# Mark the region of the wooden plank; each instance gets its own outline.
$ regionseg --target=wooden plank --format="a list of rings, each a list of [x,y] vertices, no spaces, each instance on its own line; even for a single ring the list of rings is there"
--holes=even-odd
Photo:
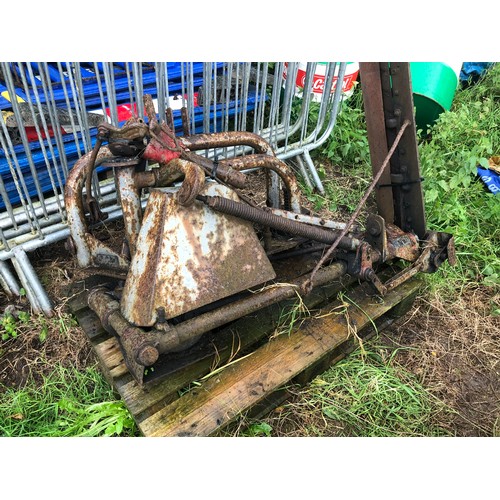
[[[292,307],[296,301],[290,300],[270,306],[264,310],[240,319],[218,332],[211,342],[213,348],[210,355],[199,360],[194,352],[188,365],[177,367],[162,381],[141,387],[130,377],[122,355],[118,341],[104,330],[97,316],[88,308],[87,301],[89,283],[80,280],[71,289],[79,292],[67,302],[69,309],[76,317],[91,342],[96,353],[102,370],[107,380],[120,395],[136,420],[141,420],[178,397],[177,392],[212,370],[225,363],[235,354],[235,349],[243,351],[253,345],[272,331],[277,325],[283,310]],[[346,278],[316,289],[304,300],[308,308],[316,307],[352,284],[354,280]],[[93,278],[91,284],[96,285],[100,280]],[[171,363],[167,356],[166,362]]]
[[[99,359],[105,367],[105,370],[109,376],[113,381],[128,373],[119,344],[116,338],[110,336],[110,338],[94,346],[95,351]]]
[[[276,389],[287,383],[300,373],[331,352],[349,337],[349,330],[344,316],[333,315],[325,317],[308,319],[298,329],[288,336],[283,335],[267,343],[247,357],[204,382],[202,386],[184,395],[169,405],[139,423],[140,430],[146,436],[206,436],[230,422],[242,412],[255,404]],[[419,280],[413,280],[403,284],[385,297],[382,305],[363,293],[365,287],[361,287],[352,295],[354,304],[360,304],[349,308],[349,324],[360,330],[388,311],[421,285]]]

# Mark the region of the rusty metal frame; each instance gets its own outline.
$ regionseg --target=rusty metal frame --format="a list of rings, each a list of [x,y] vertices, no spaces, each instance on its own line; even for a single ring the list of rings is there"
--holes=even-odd
[[[83,181],[92,174],[92,167],[113,153],[136,159],[134,168],[123,158],[116,158],[118,184],[123,187],[120,192],[130,255],[139,254],[137,235],[141,223],[140,188],[146,186],[168,184],[182,178],[182,184],[172,199],[153,191],[168,209],[160,208],[148,216],[153,222],[145,223],[146,236],[141,239],[141,249],[150,238],[164,237],[162,228],[153,226],[156,220],[161,225],[167,213],[172,215],[175,208],[200,203],[215,211],[288,234],[331,245],[310,274],[293,283],[301,294],[307,294],[327,273],[321,267],[330,255],[336,262],[334,276],[347,273],[369,282],[381,296],[419,272],[434,272],[445,259],[454,260],[453,238],[445,233],[417,232],[423,219],[412,219],[400,210],[409,208],[408,200],[401,201],[401,193],[393,190],[392,197],[377,197],[382,213],[391,218],[390,207],[394,210],[394,222],[414,223],[407,232],[380,215],[369,216],[365,233],[347,234],[364,202],[386,173],[387,164],[391,165],[391,186],[401,188],[394,180],[409,170],[411,176],[419,172],[418,152],[412,136],[415,132],[413,117],[405,119],[393,139],[381,164],[376,163],[384,147],[372,149],[374,160],[374,179],[349,222],[339,230],[321,228],[304,220],[284,216],[288,210],[264,209],[229,198],[207,194],[202,188],[207,173],[216,181],[226,183],[217,174],[219,162],[192,155],[190,148],[206,149],[251,144],[257,153],[240,158],[227,159],[220,162],[227,182],[231,177],[231,172],[264,167],[280,175],[288,195],[284,196],[285,205],[292,199],[292,207],[299,216],[300,208],[296,181],[285,165],[273,155],[270,145],[253,134],[238,132],[177,138],[165,122],[157,123],[150,96],[145,96],[144,105],[149,117],[148,127],[142,120],[130,120],[122,129],[103,125],[97,147],[77,166],[75,178],[66,189],[66,205],[75,209],[68,214],[74,232],[73,246],[87,245],[87,260],[81,261],[77,251],[80,265],[94,265],[123,271],[129,261],[118,261],[124,257],[110,252],[103,257],[103,248],[87,233],[81,234],[84,208],[91,212],[90,203],[85,208],[83,200]],[[160,315],[161,296],[151,308],[139,305],[139,311],[134,297],[149,283],[154,283],[155,267],[161,260],[157,245],[152,249],[142,249],[134,271],[127,274],[121,304],[106,292],[97,289],[90,294],[89,305],[109,331],[118,335],[130,370],[138,382],[142,384],[144,368],[155,363],[159,355],[190,347],[203,334],[269,302],[267,289],[251,296],[173,325],[168,322],[209,303],[205,298],[190,309],[180,308]],[[402,106],[394,108],[385,123],[368,121],[370,139],[391,136],[394,119],[404,113]],[[384,283],[377,277],[376,266],[392,259],[401,259],[411,263],[408,267]],[[367,99],[367,108],[379,106],[385,111],[388,105],[370,86],[370,74],[366,84],[372,92]],[[135,170],[143,159],[157,161],[159,165],[157,174]],[[395,90],[396,97],[410,93],[409,81],[404,79]],[[382,85],[376,89],[382,90],[384,83],[375,70],[371,76]],[[404,72],[404,66],[392,66],[395,73]],[[272,294],[272,300],[280,300],[287,295]],[[148,268],[145,258],[153,259],[154,267]],[[229,295],[244,291],[241,287],[231,291]],[[110,141],[108,146],[101,146],[104,140]],[[263,282],[261,278],[247,287]],[[162,284],[170,278],[160,277]],[[80,201],[69,199],[76,196]],[[79,212],[73,220],[74,211]]]
[[[272,287],[235,301],[173,325],[156,315],[148,324],[134,325],[110,291],[97,290],[91,293],[89,304],[109,331],[119,336],[130,371],[138,382],[142,381],[144,368],[155,363],[160,354],[188,348],[204,333],[243,315],[297,293],[306,294],[312,287],[347,273],[369,282],[381,296],[419,272],[434,272],[445,259],[454,261],[453,238],[445,233],[433,233],[426,230],[408,63],[362,63],[361,68],[369,142],[379,213],[368,218],[365,232],[354,226],[328,221],[330,227],[301,214],[300,193],[295,177],[282,159],[302,155],[313,178],[315,170],[309,152],[324,142],[333,129],[341,100],[341,89],[338,85],[333,96],[323,96],[318,122],[310,136],[303,127],[299,143],[289,144],[289,134],[300,129],[307,118],[309,96],[305,93],[298,122],[290,125],[290,97],[293,93],[292,77],[284,88],[285,106],[281,113],[282,124],[277,123],[279,98],[273,99],[268,138],[265,131],[225,130],[214,133],[193,134],[192,80],[182,77],[189,89],[183,89],[182,100],[188,95],[187,106],[182,108],[182,137],[176,136],[171,108],[156,110],[151,99],[135,103],[148,117],[148,124],[138,116],[119,128],[113,111],[112,124],[104,122],[98,126],[98,136],[93,150],[82,156],[67,176],[64,203],[70,233],[69,246],[75,253],[79,264],[125,280],[129,274],[130,265],[137,253],[138,236],[143,222],[144,191],[152,187],[158,188],[182,181],[174,196],[180,206],[200,205],[263,226],[266,251],[269,246],[271,230],[331,245],[312,273],[298,278],[285,287]],[[94,172],[100,164],[113,168],[117,196],[125,225],[125,243],[119,251],[110,248],[92,234],[91,225],[109,216],[110,210],[101,210],[102,192]],[[205,195],[201,189],[208,178],[237,190],[245,185],[246,171],[261,168],[267,172],[267,210],[256,207],[242,197],[243,202]],[[50,315],[51,304],[46,302],[41,287],[29,277],[34,273],[21,249],[15,249],[13,263],[26,288],[31,302]],[[403,259],[411,264],[383,284],[376,275],[377,266],[392,259]],[[15,292],[10,275],[2,265],[0,284]],[[241,88],[236,65],[236,92],[249,87],[246,69]],[[113,76],[106,64],[103,70],[107,84],[112,85]],[[71,80],[72,90],[81,89],[81,79],[77,76]],[[86,117],[82,115],[84,100],[79,107],[79,123],[85,123]],[[328,70],[327,82],[333,80],[334,63]],[[246,114],[242,112],[237,127],[244,127]],[[158,165],[145,171],[145,161]],[[280,83],[273,88],[273,97],[282,88]],[[29,223],[39,223],[27,211]],[[216,151],[224,151],[226,158],[219,159]],[[319,179],[313,179],[318,189],[323,189]],[[279,70],[274,83],[283,81]],[[57,200],[56,207],[60,213],[61,200]],[[283,207],[280,198],[281,186],[283,190]],[[85,142],[91,144],[85,129]],[[142,79],[137,88],[142,93]],[[390,169],[384,169],[390,158]],[[142,72],[134,65],[134,72]],[[226,72],[227,82],[232,76]]]
[[[409,130],[404,134],[390,162],[390,170],[384,172],[377,187],[376,195],[379,214],[388,222],[393,222],[406,232],[413,231],[422,239],[426,236],[426,227],[416,132],[409,63],[392,62],[390,63],[360,63],[361,78],[369,144],[374,176],[375,175],[395,138],[397,132],[405,120],[410,120]]]

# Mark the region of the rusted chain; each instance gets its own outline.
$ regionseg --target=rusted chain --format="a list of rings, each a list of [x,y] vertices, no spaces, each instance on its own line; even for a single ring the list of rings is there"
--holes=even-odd
[[[308,280],[304,284],[304,289],[305,293],[309,293],[314,288],[312,284],[316,273],[337,247],[359,215],[360,212],[373,190],[379,181],[398,145],[404,132],[411,122],[407,118],[401,127],[384,161],[369,187],[360,201],[356,209],[348,222],[337,238],[327,251],[322,257],[313,270]]]

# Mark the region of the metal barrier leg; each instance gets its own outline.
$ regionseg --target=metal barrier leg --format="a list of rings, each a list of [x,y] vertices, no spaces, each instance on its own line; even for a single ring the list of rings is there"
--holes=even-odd
[[[305,183],[311,190],[313,187],[309,174],[300,155],[297,155],[295,158],[300,172]]]
[[[308,168],[311,174],[314,183],[321,194],[324,194],[325,192],[323,185],[320,179],[317,171],[312,161],[309,151],[306,148],[303,152],[303,155],[306,162]]]
[[[16,296],[20,296],[20,288],[18,283],[15,277],[9,268],[8,264],[4,261],[0,261],[0,283],[9,297]]]
[[[53,307],[48,296],[43,287],[24,250],[17,247],[12,250],[15,256],[12,260],[14,267],[25,290],[28,298],[35,312],[42,312],[51,317],[53,313]]]

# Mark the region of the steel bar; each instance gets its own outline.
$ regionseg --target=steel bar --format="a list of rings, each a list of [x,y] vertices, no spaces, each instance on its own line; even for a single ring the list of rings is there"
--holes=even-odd
[[[213,64],[208,62],[203,64],[203,77],[202,92],[203,100],[202,104],[203,108],[203,133],[208,134],[210,131],[210,112],[211,104],[210,106],[211,94],[211,65]]]
[[[325,194],[325,190],[323,184],[315,167],[311,157],[308,149],[304,149],[302,154],[305,160],[305,163],[311,175],[313,181],[316,187],[321,194]]]
[[[80,142],[77,138],[77,126],[74,120],[74,116],[71,111],[72,107],[70,103],[69,95],[65,78],[61,78],[61,86],[63,91],[66,107],[69,112],[69,117],[75,140],[75,144],[78,155],[80,158],[82,155],[82,151],[80,147]],[[58,71],[62,75],[64,74],[61,63],[57,62]],[[66,67],[69,73],[71,70],[66,62]]]
[[[83,128],[82,131],[82,135],[85,139],[84,142],[88,151],[92,146],[92,141],[90,136],[89,127],[87,116],[85,92],[83,86],[80,63],[74,63],[74,78],[76,87],[76,91],[78,96],[78,106],[76,106],[77,116],[80,110],[80,117]],[[72,74],[70,71],[70,75]]]
[[[28,191],[24,177],[15,152],[12,147],[12,143],[7,133],[0,133],[0,142],[5,153],[5,157],[17,191],[26,218],[30,223],[32,230],[36,231],[40,231],[40,225],[38,219],[35,214],[33,203]],[[10,150],[14,153],[12,158],[16,168],[14,168],[10,159],[9,153],[4,140],[4,135],[8,142]],[[48,214],[45,205],[41,200],[39,203],[41,207],[43,215]],[[15,228],[18,223],[15,218],[10,221]],[[2,119],[1,124],[3,129],[2,132],[5,132],[5,124]]]
[[[10,249],[10,247],[9,243],[6,238],[4,233],[3,230],[0,229],[0,249],[6,249],[6,250]]]
[[[20,288],[18,283],[15,277],[9,268],[7,263],[1,260],[0,261],[0,274],[3,280],[2,284],[5,290],[9,295],[20,296]]]
[[[75,79],[76,69],[74,68],[74,64],[70,62],[66,62],[66,65],[68,77],[72,94],[75,112],[84,147],[85,151],[91,150],[92,146],[88,132],[88,129],[85,129],[82,114],[82,107],[80,103],[82,97],[77,89]]]
[[[31,285],[31,283],[25,275],[22,268],[15,257],[12,260],[12,264],[18,276],[23,289],[31,305],[32,309],[35,313],[39,313],[42,311],[40,303]]]
[[[44,144],[44,141],[40,141],[40,143],[45,163],[50,180],[52,189],[58,201],[57,195],[61,189],[62,191],[63,182],[59,174],[58,167],[49,132],[47,122],[44,115],[36,85],[33,85],[33,92],[35,100],[38,107],[40,120],[42,125],[44,134],[47,139],[47,144],[54,164],[55,178],[52,169],[52,164]],[[30,111],[39,138],[43,137],[36,115],[34,108],[31,102],[29,102]],[[18,63],[19,65],[21,76],[26,94],[28,94],[29,90],[24,71],[22,68],[22,63]],[[27,63],[27,70],[31,81],[35,81],[33,71],[31,65]],[[62,217],[64,217],[61,204],[58,207]]]
[[[134,81],[134,85],[136,100],[137,112],[137,116],[142,119],[144,118],[144,105],[142,97],[144,95],[143,84],[143,75],[142,64],[139,62],[135,62],[133,68]]]
[[[194,83],[193,68],[193,64],[191,61],[188,65],[189,71],[188,69],[187,80],[188,85],[187,94],[187,104],[189,123],[189,132],[191,135],[195,133],[196,126],[195,121],[194,98]]]
[[[6,84],[12,105],[12,109],[16,120],[18,124],[22,124],[23,120],[17,102],[15,88],[11,73],[7,63],[1,62]],[[26,156],[29,164],[31,174],[34,182],[38,197],[42,205],[44,205],[44,196],[39,181],[35,165],[30,154]],[[20,137],[25,151],[30,151],[29,142],[24,127],[21,125],[19,128]],[[13,146],[7,133],[6,134],[6,138],[9,143],[10,149],[15,159],[16,168],[18,168],[18,173],[25,187],[24,178],[21,172]],[[27,195],[28,202],[31,206],[31,198]]]
[[[177,342],[192,338],[254,312],[272,304],[301,294],[302,286],[310,276],[308,274],[293,280],[289,283],[273,287],[272,285],[262,291],[252,294],[248,297],[203,314],[172,327],[173,328],[160,336],[158,349],[161,354],[172,349],[173,339]],[[338,262],[320,270],[315,277],[314,286],[320,286],[338,279],[346,273],[346,265],[342,262]]]
[[[12,249],[15,256],[14,262],[15,261],[18,267],[17,271],[21,270],[26,279],[27,283],[29,283],[29,287],[35,295],[37,301],[41,309],[46,315],[51,316],[53,311],[53,307],[50,300],[38,278],[38,277],[29,260],[24,250],[18,247]]]
[[[295,159],[298,165],[300,173],[301,173],[302,177],[308,188],[313,189],[313,185],[310,178],[310,175],[305,166],[300,154],[296,155]]]
[[[368,141],[372,166],[372,170],[373,176],[377,174],[387,154],[389,146],[387,140],[381,79],[380,66],[379,62],[367,62],[365,63],[360,63],[361,85],[366,120]],[[394,203],[391,186],[391,173],[388,168],[382,175],[380,181],[385,187],[378,186],[376,192],[377,207],[379,215],[383,217],[386,222],[394,223]]]
[[[113,90],[114,88],[114,77],[112,67],[112,63],[103,63],[103,71],[105,80],[106,90],[108,96],[108,100],[110,112],[111,124],[118,127],[119,119],[118,121],[117,107],[116,96]]]
[[[341,230],[345,228],[346,223],[334,221],[329,220],[318,217],[289,211],[281,209],[277,209],[269,207],[267,207],[263,209],[278,216],[287,218],[293,220],[326,228],[333,229]],[[352,232],[359,232],[360,228],[357,226],[352,226],[351,229]]]
[[[127,79],[127,84],[129,93],[129,97],[130,107],[131,111],[134,110],[134,106],[136,103],[136,97],[134,94],[133,89],[133,85],[132,83],[133,77],[131,74],[130,64],[127,61],[125,64],[126,77]],[[133,66],[135,66],[135,63],[132,63]]]
[[[93,64],[94,71],[96,78],[99,96],[100,98],[101,106],[104,118],[107,123],[108,118],[107,114],[106,109],[108,107],[105,99],[104,94],[101,76],[99,68],[97,63],[95,61]]]
[[[16,225],[17,224],[14,217],[14,213],[13,208],[11,203],[2,177],[0,175],[0,195],[4,204],[7,213],[14,225]],[[4,134],[0,131],[0,135]],[[0,215],[0,219],[1,221],[1,217]]]
[[[45,96],[45,100],[49,114],[51,124],[58,150],[63,171],[64,180],[66,179],[69,170],[67,160],[64,144],[61,132],[61,127],[57,111],[58,109],[56,105],[47,63],[40,62],[38,64],[42,86]],[[61,79],[65,76],[60,74]]]
[[[244,63],[244,68],[242,82],[242,106],[241,115],[239,123],[239,130],[247,130],[247,120],[248,98],[248,93],[249,89],[250,77],[251,63]]]
[[[165,111],[167,107],[166,101],[165,78],[165,70],[166,62],[155,62],[155,70],[157,90],[158,108],[158,113],[160,122],[166,120],[166,115]]]
[[[4,121],[5,120],[1,120],[2,129],[0,132],[0,144],[4,152],[7,163],[14,182],[15,187],[19,196],[21,204],[26,215],[27,219],[31,220],[24,196],[20,184],[17,173],[12,164],[6,142],[4,136],[10,140]],[[17,226],[17,222],[15,218],[14,211],[7,194],[2,192],[2,197],[6,196],[8,198],[4,201],[7,212],[10,218],[10,223],[15,227]],[[23,188],[27,191],[24,183]],[[3,180],[2,178],[2,185],[4,188]],[[19,165],[17,170],[18,171],[20,170]],[[3,214],[2,215],[2,219],[4,219]],[[21,177],[23,181],[25,180]]]

